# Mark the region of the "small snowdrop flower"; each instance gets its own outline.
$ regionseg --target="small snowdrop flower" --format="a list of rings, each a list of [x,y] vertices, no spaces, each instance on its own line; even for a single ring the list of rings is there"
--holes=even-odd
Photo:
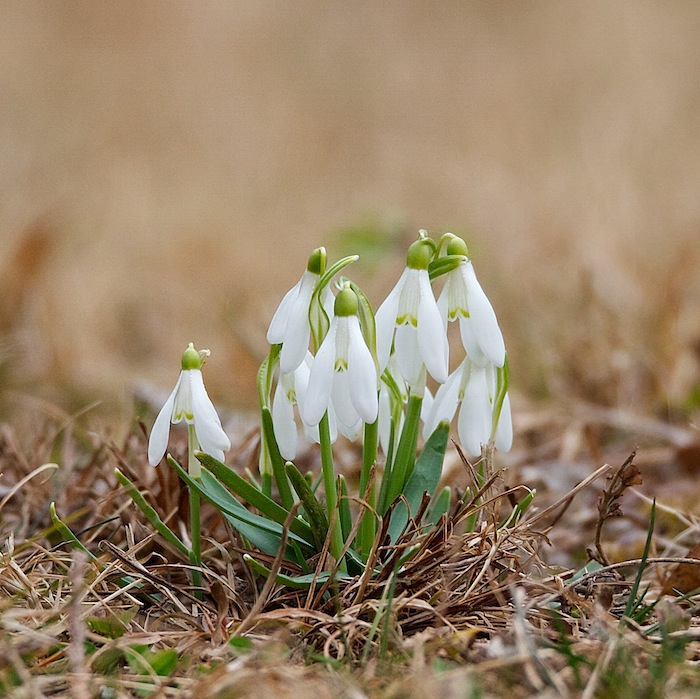
[[[291,373],[303,363],[309,344],[310,336],[309,309],[312,296],[317,283],[325,270],[326,262],[326,249],[322,247],[315,250],[309,258],[306,270],[296,285],[286,293],[273,316],[267,334],[267,341],[271,344],[283,343],[280,358],[280,369],[283,374]],[[321,294],[321,302],[329,317],[332,313],[333,295],[327,287]]]
[[[490,443],[494,430],[494,402],[496,391],[496,368],[491,362],[481,365],[474,362],[467,356],[456,370],[449,376],[447,381],[438,389],[424,426],[424,435],[427,439],[441,421],[451,422],[459,406],[458,429],[459,440],[468,455],[477,456],[481,454],[482,445]],[[495,432],[495,447],[502,451],[508,451],[512,444],[512,427],[509,397],[505,394]]]
[[[230,449],[230,440],[222,429],[220,420],[204,386],[201,369],[205,359],[210,355],[209,350],[197,351],[191,342],[182,357],[182,369],[175,386],[158,415],[151,431],[148,448],[148,460],[151,465],[157,465],[163,457],[166,451],[171,423],[176,424],[184,419],[189,425],[193,425],[199,449],[221,461],[224,457],[224,451]]]
[[[331,405],[334,409],[339,431],[349,437],[359,429],[360,421],[371,424],[377,419],[378,407],[378,383],[375,362],[362,334],[358,318],[358,301],[355,292],[346,286],[338,294],[335,300],[334,314],[329,330],[318,351],[311,367],[308,388],[304,400],[299,406],[302,419],[309,426],[317,425]]]
[[[444,286],[437,303],[445,323],[459,319],[461,337],[465,349],[473,361],[482,364],[490,362],[499,368],[503,366],[505,359],[505,345],[493,308],[477,279],[472,263],[468,258],[468,248],[461,238],[453,236],[448,245],[447,251],[448,255],[463,255],[463,260],[456,268],[447,273]]]
[[[409,385],[414,386],[418,383],[423,365],[436,381],[443,384],[448,375],[448,342],[443,322],[432,291],[428,271],[433,252],[429,240],[422,238],[410,245],[407,256],[407,265],[398,282],[376,313],[377,354],[380,372],[386,367],[390,356],[393,341],[399,371]]]

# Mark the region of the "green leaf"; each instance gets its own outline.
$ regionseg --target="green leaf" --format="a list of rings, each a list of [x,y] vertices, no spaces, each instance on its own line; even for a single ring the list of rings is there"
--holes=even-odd
[[[347,483],[345,478],[342,474],[338,477],[340,485],[340,496],[338,505],[339,509],[339,516],[341,524],[341,529],[343,537],[343,541],[347,541],[349,535],[352,528],[352,518]]]
[[[275,576],[275,580],[280,584],[293,589],[309,589],[312,584],[323,584],[330,579],[330,572],[322,572],[318,574],[313,573],[300,576],[291,576],[279,573]],[[249,555],[244,554],[243,559],[251,568],[255,572],[267,578],[271,575],[271,570]],[[335,580],[342,582],[348,582],[354,579],[350,576],[340,572],[335,573]]]
[[[414,517],[422,501],[425,492],[432,498],[434,496],[441,476],[449,432],[449,424],[443,420],[429,437],[404,488],[403,493],[408,505],[408,512],[405,503],[401,500],[397,503],[392,513],[388,531],[391,542],[395,541],[407,522],[409,516]]]
[[[290,512],[282,507],[240,476],[230,468],[210,455],[197,451],[197,458],[218,480],[235,493],[244,501],[261,512],[263,516],[280,524],[284,524]],[[310,544],[314,544],[314,535],[312,529],[307,522],[297,517],[291,523],[290,530]]]
[[[303,504],[307,514],[311,522],[311,527],[314,537],[314,541],[319,552],[322,548],[328,532],[328,520],[324,509],[315,496],[307,480],[291,462],[287,462],[285,467],[287,475]]]
[[[430,524],[435,525],[443,515],[449,511],[451,500],[451,488],[447,486],[440,491],[440,492],[432,501],[432,506],[427,516],[427,520]]]
[[[187,557],[189,553],[189,549],[162,520],[155,509],[148,503],[135,485],[119,469],[115,469],[115,475],[133,501],[144,514],[156,531],[169,543],[177,550]]]
[[[106,617],[88,616],[85,620],[86,624],[90,631],[105,638],[113,640],[121,637],[127,629],[127,625],[131,622],[135,615],[136,607],[121,613],[111,615]]]
[[[213,475],[203,469],[201,482],[194,479],[170,456],[169,461],[180,477],[188,486],[195,489],[222,513],[227,520],[247,539],[264,553],[273,556],[277,554],[281,542],[282,532],[282,525],[253,513],[248,510],[229,493]],[[289,537],[294,539],[305,556],[311,557],[316,550],[290,530]],[[293,550],[288,546],[286,553],[290,560],[296,560]]]

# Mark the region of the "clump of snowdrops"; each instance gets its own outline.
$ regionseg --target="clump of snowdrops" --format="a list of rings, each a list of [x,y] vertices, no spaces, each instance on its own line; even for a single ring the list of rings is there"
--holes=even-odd
[[[222,462],[230,443],[204,386],[201,369],[210,352],[189,346],[183,354],[179,379],[152,427],[148,451],[149,462],[155,467],[166,453],[171,423],[187,422],[189,455],[186,469],[168,455],[168,460],[189,488],[191,523],[188,542],[169,529],[122,473],[116,475],[155,528],[191,561],[194,585],[201,583],[200,498],[206,498],[230,522],[250,548],[245,560],[258,575],[270,576],[295,589],[328,579],[338,581],[365,572],[371,551],[381,542],[391,545],[411,520],[416,531],[426,531],[450,511],[450,488],[437,492],[451,424],[457,414],[457,436],[465,453],[477,459],[495,449],[509,450],[512,440],[507,358],[503,338],[493,309],[477,278],[464,240],[447,232],[436,241],[422,231],[408,248],[405,269],[391,292],[375,312],[362,289],[340,273],[359,258],[351,255],[329,265],[324,247],[314,250],[298,283],[283,296],[266,333],[271,348],[256,377],[261,413],[261,443],[258,478],[245,479]],[[345,480],[334,465],[333,444],[339,435],[363,442],[359,492],[351,499]],[[319,445],[321,474],[302,474],[294,464],[301,439]],[[447,325],[457,320],[461,347],[450,348]],[[274,572],[256,556],[256,551],[278,562]],[[412,554],[409,546],[391,565],[401,565]],[[442,290],[436,300],[432,283],[442,278]],[[428,387],[429,377],[437,388],[434,397]]]

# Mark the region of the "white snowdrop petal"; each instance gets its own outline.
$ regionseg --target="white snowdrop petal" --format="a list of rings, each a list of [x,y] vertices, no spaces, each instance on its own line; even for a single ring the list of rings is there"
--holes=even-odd
[[[371,424],[376,420],[378,411],[378,396],[377,375],[374,361],[363,337],[357,316],[349,316],[348,320],[348,368],[350,397],[357,412],[364,422]]]
[[[173,390],[158,414],[153,426],[149,437],[148,452],[148,460],[151,465],[155,466],[160,462],[166,452],[169,435],[170,425],[172,417],[175,400],[181,381],[182,375],[182,371]]]
[[[289,308],[289,316],[282,348],[280,355],[280,372],[285,373],[293,372],[303,361],[308,349],[310,335],[310,327],[308,318],[310,302],[316,282],[316,275],[306,272],[302,278],[298,294],[293,305]]]
[[[201,370],[189,370],[192,396],[192,407],[194,415],[194,427],[202,451],[211,455],[218,459],[223,461],[223,452],[229,450],[231,446],[229,438],[221,427],[221,423],[215,408],[206,391],[202,377]]]
[[[292,403],[287,398],[285,384],[280,378],[274,394],[271,411],[272,420],[275,437],[279,447],[281,455],[287,460],[292,460],[296,457],[297,443],[297,436],[296,425],[294,419],[294,411]]]
[[[449,348],[443,322],[430,286],[427,270],[419,270],[424,273],[420,275],[420,305],[418,311],[418,344],[420,353],[427,370],[436,381],[443,383],[447,380],[448,370]]]
[[[513,433],[511,409],[509,396],[507,392],[504,398],[495,436],[495,446],[498,450],[506,452],[511,449],[513,440]]]
[[[474,332],[473,320],[469,317],[459,317],[459,323],[460,333],[463,346],[472,362],[480,366],[485,366],[489,361],[488,357],[484,354],[478,342]]]
[[[417,328],[410,325],[403,325],[396,328],[395,345],[395,357],[399,372],[408,385],[414,385],[418,382],[423,364],[423,360],[419,349]]]
[[[397,283],[385,300],[380,306],[375,314],[376,332],[377,356],[380,373],[385,369],[389,360],[399,306],[402,288],[405,282],[407,270],[404,270]]]
[[[313,362],[310,370],[308,386],[302,401],[299,403],[300,413],[303,422],[309,426],[317,425],[320,421],[328,407],[333,381],[335,354],[335,340],[337,328],[337,318],[333,318],[328,332]]]
[[[350,375],[348,371],[343,371],[335,374],[331,391],[331,401],[337,417],[339,425],[354,425],[360,417],[352,401],[350,393]]]
[[[488,388],[484,368],[473,365],[467,382],[458,420],[458,433],[463,447],[470,456],[479,456],[481,452],[481,445],[489,443],[492,427],[491,406],[488,394]]]
[[[484,353],[495,366],[502,367],[505,360],[505,346],[501,331],[499,327],[495,313],[491,304],[478,281],[472,264],[469,262],[462,266],[464,270],[464,277],[467,289],[469,312],[473,325],[474,334],[479,345]]]
[[[423,436],[427,439],[437,427],[441,421],[451,422],[456,412],[459,401],[459,396],[460,386],[465,366],[463,362],[453,373],[449,375],[445,383],[440,386],[437,391],[424,423]]]
[[[284,296],[274,314],[270,323],[267,333],[267,341],[271,344],[278,344],[284,341],[290,310],[298,296],[303,279],[303,276]]]

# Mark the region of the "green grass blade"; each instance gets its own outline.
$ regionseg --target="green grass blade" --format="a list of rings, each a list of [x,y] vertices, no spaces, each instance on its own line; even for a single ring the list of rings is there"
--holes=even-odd
[[[651,509],[650,518],[647,536],[639,568],[634,582],[630,591],[623,617],[631,618],[631,615],[636,608],[640,606],[642,600],[637,598],[639,588],[646,565],[651,546],[655,521],[655,510],[656,506],[654,497]]]
[[[146,517],[149,522],[157,532],[177,550],[187,557],[189,554],[189,549],[162,520],[155,509],[148,503],[133,482],[124,474],[119,469],[115,469],[115,474],[117,479],[124,488],[133,501]]]
[[[84,551],[88,556],[90,560],[96,560],[96,558],[80,541],[68,526],[58,517],[54,501],[50,505],[50,515],[55,531],[60,534],[64,541],[71,545],[74,548]]]

